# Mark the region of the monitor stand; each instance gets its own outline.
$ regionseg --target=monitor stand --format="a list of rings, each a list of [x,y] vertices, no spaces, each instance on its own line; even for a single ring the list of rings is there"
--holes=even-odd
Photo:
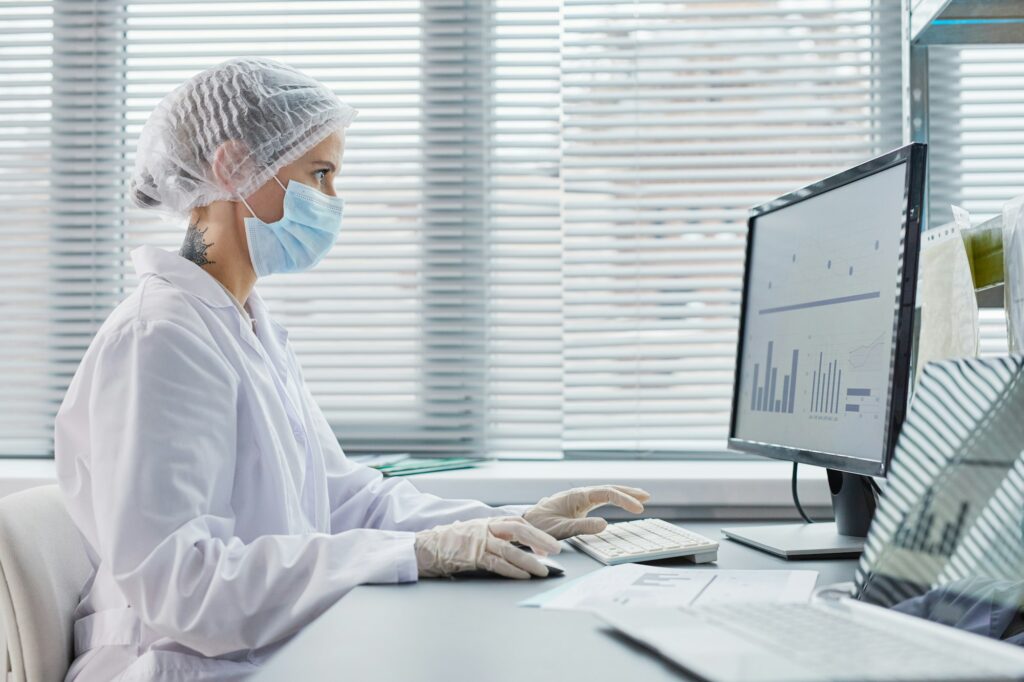
[[[723,533],[729,538],[769,553],[788,559],[839,558],[857,557],[862,553],[866,536],[875,510],[875,500],[868,477],[828,469],[827,473],[835,518],[835,522],[806,524],[808,523],[724,528]]]

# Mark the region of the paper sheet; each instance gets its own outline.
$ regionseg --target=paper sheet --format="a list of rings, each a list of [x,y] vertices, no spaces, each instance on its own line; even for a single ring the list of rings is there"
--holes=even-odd
[[[818,576],[817,571],[721,570],[689,568],[662,568],[639,564],[623,564],[603,568],[563,585],[520,602],[520,606],[568,610],[589,610],[606,606],[679,607],[730,602],[805,602],[809,600]]]
[[[1002,214],[1003,224],[1004,266],[1004,303],[1007,319],[1007,328],[1009,349],[1010,353],[1019,353],[1024,347],[1024,233],[1024,195],[1011,200],[1004,205]]]
[[[919,294],[921,305],[921,324],[916,367],[917,377],[927,362],[953,358],[977,356],[979,340],[979,326],[978,307],[968,258],[959,226],[952,224],[924,232],[920,258],[921,284]],[[958,219],[969,223],[969,217],[965,217],[961,209]]]

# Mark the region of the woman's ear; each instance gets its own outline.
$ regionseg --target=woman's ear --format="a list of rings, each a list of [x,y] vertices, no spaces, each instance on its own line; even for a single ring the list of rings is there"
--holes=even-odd
[[[214,178],[218,185],[230,191],[233,195],[236,190],[236,180],[241,177],[246,177],[245,167],[251,163],[251,152],[246,144],[238,140],[227,140],[217,147],[211,165]]]

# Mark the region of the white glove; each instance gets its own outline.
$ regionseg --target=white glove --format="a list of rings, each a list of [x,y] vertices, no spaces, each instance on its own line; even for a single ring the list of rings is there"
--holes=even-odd
[[[472,570],[483,569],[509,578],[526,579],[532,576],[546,577],[549,571],[537,558],[513,545],[512,540],[528,546],[537,554],[559,553],[562,547],[555,539],[534,527],[518,516],[501,516],[480,518],[438,526],[415,534],[415,551],[420,577],[439,577]]]
[[[590,487],[581,487],[563,491],[542,499],[535,505],[526,511],[523,516],[529,523],[559,540],[582,534],[598,534],[607,528],[607,522],[603,518],[595,517],[587,518],[587,513],[597,507],[607,504],[612,504],[634,513],[641,513],[644,509],[643,502],[650,500],[650,494],[642,489],[618,485],[605,485]]]

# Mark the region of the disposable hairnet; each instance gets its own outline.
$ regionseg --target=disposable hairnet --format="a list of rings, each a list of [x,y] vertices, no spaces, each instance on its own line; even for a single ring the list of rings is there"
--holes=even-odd
[[[357,113],[320,82],[283,63],[264,58],[246,57],[229,60],[196,74],[162,99],[149,117],[141,132],[130,190],[133,202],[139,207],[159,207],[181,215],[217,200],[237,200],[237,196],[217,182],[210,167],[217,149],[224,141],[237,140],[237,155],[228,155],[225,172],[243,198],[248,196],[271,178],[280,168],[293,162],[332,133],[348,126]]]

